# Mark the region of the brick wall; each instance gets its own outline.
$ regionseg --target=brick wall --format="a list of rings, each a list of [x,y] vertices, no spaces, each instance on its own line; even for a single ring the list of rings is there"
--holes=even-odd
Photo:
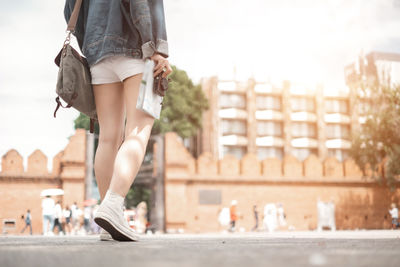
[[[64,190],[64,195],[53,199],[62,201],[63,205],[71,204],[74,201],[81,205],[84,199],[85,159],[86,137],[85,130],[78,129],[75,134],[71,137],[69,142],[65,149],[57,154],[53,159],[53,167],[51,173],[47,169],[47,158],[41,150],[35,150],[28,158],[26,171],[24,169],[22,156],[14,149],[9,150],[6,154],[2,156],[2,170],[0,173],[0,233],[3,233],[3,221],[7,219],[14,219],[16,222],[16,229],[7,232],[11,234],[18,234],[25,225],[24,221],[21,219],[21,215],[25,214],[27,209],[31,209],[33,232],[35,234],[41,234],[42,230],[41,198],[40,194],[42,190],[50,188],[60,188]],[[25,229],[25,234],[29,231]]]
[[[237,200],[239,216],[238,226],[250,230],[254,224],[252,207],[257,204],[261,221],[264,205],[268,203],[282,203],[287,215],[287,222],[297,230],[315,230],[317,225],[317,200],[334,202],[336,207],[335,213],[337,229],[373,229],[390,228],[390,216],[387,211],[392,201],[400,205],[400,190],[391,192],[388,188],[364,176],[355,163],[350,159],[342,163],[333,158],[329,158],[322,162],[316,156],[311,156],[302,162],[291,156],[285,156],[282,161],[274,158],[260,161],[252,154],[245,155],[241,161],[229,155],[220,160],[214,159],[211,153],[205,153],[195,160],[186,150],[175,133],[167,133],[165,137],[166,144],[165,157],[166,222],[167,230],[175,230],[181,228],[188,232],[205,232],[222,230],[217,221],[219,211],[224,207],[229,207],[231,200]],[[206,192],[221,194],[221,202],[217,204],[200,204],[199,193]]]

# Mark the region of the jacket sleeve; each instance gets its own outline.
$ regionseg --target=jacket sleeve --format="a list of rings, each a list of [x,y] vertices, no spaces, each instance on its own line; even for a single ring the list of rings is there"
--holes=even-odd
[[[138,31],[142,40],[142,48],[143,58],[147,58],[152,56],[156,52],[164,56],[165,57],[169,57],[168,50],[168,44],[167,40],[165,18],[164,11],[163,0],[149,0],[145,1],[141,0],[130,0],[130,13],[133,24]]]
[[[73,35],[77,38],[78,44],[82,52],[83,41],[84,37],[84,21],[83,17],[84,13],[84,9],[87,8],[85,2],[89,2],[87,1],[83,1],[82,4],[79,14],[76,26]],[[66,0],[64,8],[64,15],[67,25],[68,23],[75,5],[76,0]]]

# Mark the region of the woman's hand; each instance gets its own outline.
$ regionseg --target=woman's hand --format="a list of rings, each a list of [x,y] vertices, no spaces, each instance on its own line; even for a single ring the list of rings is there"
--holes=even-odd
[[[154,77],[158,75],[159,73],[163,72],[162,77],[165,78],[171,73],[172,73],[172,69],[167,59],[162,56],[162,55],[156,53],[150,58],[156,62],[156,65],[154,69]]]

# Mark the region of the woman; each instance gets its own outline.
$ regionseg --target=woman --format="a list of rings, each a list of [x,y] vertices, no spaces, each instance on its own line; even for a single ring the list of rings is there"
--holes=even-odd
[[[43,228],[43,235],[52,235],[53,232],[52,232],[54,220],[54,213],[55,203],[53,199],[52,199],[50,195],[47,195],[42,201],[42,208]]]
[[[148,223],[147,218],[147,205],[145,201],[143,201],[139,203],[136,208],[136,216],[135,221],[136,231],[140,233],[145,233],[147,228]]]
[[[168,61],[168,45],[166,35],[163,0],[93,0],[84,2],[83,0],[74,34],[77,38],[81,51],[86,57],[90,67],[100,130],[98,147],[96,152],[94,168],[102,202],[94,218],[96,223],[109,233],[113,239],[121,241],[137,241],[138,237],[129,226],[123,216],[123,207],[124,199],[137,174],[144,156],[154,119],[140,110],[136,110],[136,105],[145,59],[150,58],[155,61],[154,77],[163,71],[163,78],[173,72]],[[66,20],[69,21],[76,0],[67,0],[64,12]],[[110,237],[103,231],[100,236],[101,240],[106,240]]]
[[[390,208],[389,212],[392,218],[392,229],[397,229],[398,225],[399,225],[398,218],[399,217],[398,210],[395,203],[391,203],[391,210]]]
[[[53,226],[51,231],[54,232],[55,227],[57,226],[58,228],[58,234],[60,235],[65,234],[62,227],[62,216],[63,218],[62,210],[61,206],[60,201],[57,201],[57,202],[54,209],[54,221]]]
[[[30,209],[28,209],[25,217],[23,214],[21,218],[25,220],[25,226],[22,230],[21,233],[24,233],[25,229],[29,226],[30,230],[30,235],[32,235],[32,217],[30,211]]]

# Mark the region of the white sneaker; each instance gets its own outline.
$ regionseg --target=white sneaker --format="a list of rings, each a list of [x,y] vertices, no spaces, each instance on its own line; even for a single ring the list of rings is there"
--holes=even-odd
[[[123,210],[124,198],[121,196],[109,190],[108,190],[105,197],[97,211],[95,215],[94,220],[99,226],[105,230],[111,235],[114,240],[123,241],[138,241],[139,237],[129,226],[123,215]]]
[[[101,241],[112,241],[113,239],[111,235],[106,231],[103,229],[100,230],[100,235],[99,237]]]

